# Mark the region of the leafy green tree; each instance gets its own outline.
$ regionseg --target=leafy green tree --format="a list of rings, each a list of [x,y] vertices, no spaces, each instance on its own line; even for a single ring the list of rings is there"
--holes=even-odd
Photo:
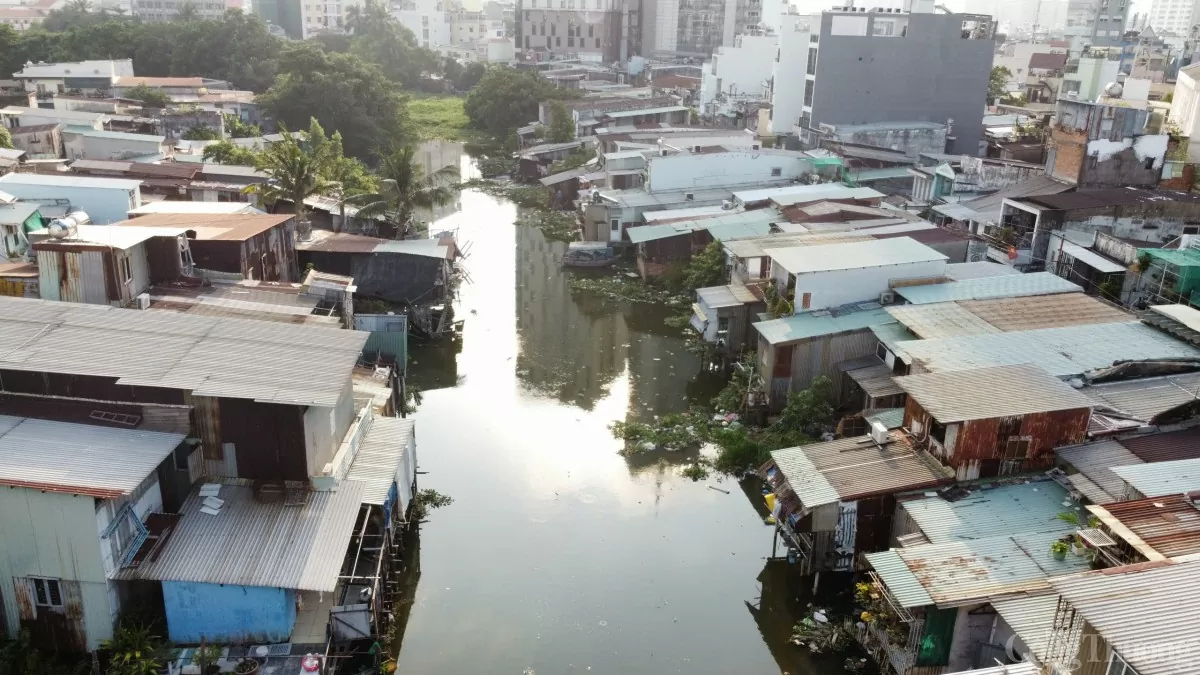
[[[457,82],[461,79],[464,68],[455,58],[446,56],[442,61],[441,70],[442,77],[447,81],[457,85]]]
[[[455,199],[458,191],[456,183],[459,176],[458,167],[448,166],[427,175],[415,158],[415,150],[410,146],[396,147],[381,159],[377,172],[380,177],[378,191],[346,198],[345,202],[359,208],[359,215],[363,217],[382,217],[394,230],[396,238],[404,238],[413,232],[414,214],[419,209],[428,209],[449,203]]]
[[[293,127],[304,126],[314,117],[328,130],[341,133],[345,150],[348,155],[361,158],[371,156],[377,149],[405,138],[406,98],[395,84],[382,74],[379,68],[352,55],[329,54],[310,44],[300,43],[288,46],[280,55],[279,66],[280,73],[274,85],[256,100],[276,120]]]
[[[9,149],[13,148],[12,138],[10,133],[5,127],[0,127],[0,148]]]
[[[187,140],[220,140],[220,135],[218,131],[206,125],[200,124],[192,127],[185,131],[182,135],[182,139]]]
[[[560,143],[575,140],[575,124],[571,112],[562,100],[556,100],[551,103],[550,110],[551,119],[548,131],[546,135],[546,140],[551,143]]]
[[[255,167],[269,176],[269,181],[248,186],[246,193],[258,195],[265,205],[274,205],[280,200],[291,201],[296,217],[298,234],[306,239],[311,230],[307,217],[307,208],[304,202],[310,196],[328,194],[335,186],[325,177],[329,164],[329,145],[323,144],[306,146],[298,135],[288,133],[286,127],[281,124],[282,140],[271,144],[256,156]]]
[[[705,249],[694,255],[685,269],[683,284],[688,289],[696,289],[719,285],[726,282],[726,259],[724,249],[719,242],[713,241],[708,244]]]
[[[483,63],[473,62],[462,68],[461,74],[455,79],[454,84],[455,88],[460,91],[468,91],[474,88],[480,81],[488,69]]]
[[[322,174],[327,180],[340,186],[339,193],[358,194],[369,192],[377,189],[377,180],[362,161],[344,154],[343,143],[340,131],[328,136],[317,119],[311,119],[308,130],[301,145],[305,150],[326,158]]]
[[[464,109],[473,127],[500,136],[537,119],[539,102],[552,98],[556,93],[554,85],[533,73],[505,67],[490,67],[467,96]]]
[[[212,162],[229,165],[255,166],[256,160],[256,153],[250,149],[236,145],[227,139],[223,139],[216,143],[204,147],[202,158],[207,162]]]
[[[1004,99],[1008,94],[1008,84],[1012,77],[1011,71],[1006,66],[994,66],[991,70],[988,85],[988,97],[987,104],[990,105],[998,99]]]
[[[834,424],[836,413],[833,403],[833,389],[831,379],[825,375],[814,379],[807,389],[789,394],[785,407],[775,425],[778,429],[797,432],[811,436],[818,436]]]
[[[157,108],[165,108],[172,102],[170,96],[161,90],[149,87],[144,84],[140,84],[127,90],[124,95],[124,98],[137,100],[142,102],[147,106]]]
[[[231,138],[252,138],[262,136],[262,132],[259,126],[243,121],[237,114],[223,113],[224,126],[227,135]]]
[[[200,18],[199,13],[195,5],[191,2],[184,1],[180,6],[174,18],[175,21],[182,22],[187,22],[196,21]]]
[[[389,79],[407,87],[414,87],[425,77],[440,70],[443,64],[434,52],[420,47],[413,33],[392,17],[386,6],[374,0],[368,0],[358,13],[361,19],[349,18],[363,25],[352,28],[351,52],[366,61],[377,65]]]

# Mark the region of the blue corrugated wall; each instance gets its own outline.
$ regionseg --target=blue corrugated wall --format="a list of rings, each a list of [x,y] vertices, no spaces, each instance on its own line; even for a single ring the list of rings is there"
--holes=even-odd
[[[212,643],[266,643],[285,642],[290,638],[296,618],[295,592],[291,589],[163,581],[163,592],[169,636],[173,642],[181,644],[199,644],[202,640]]]

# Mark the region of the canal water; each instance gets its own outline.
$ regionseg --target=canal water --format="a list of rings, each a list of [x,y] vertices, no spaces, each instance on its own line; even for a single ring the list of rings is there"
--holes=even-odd
[[[571,293],[558,262],[566,244],[546,241],[536,229],[514,226],[515,206],[480,193],[464,192],[457,211],[438,220],[435,229],[455,229],[468,254],[458,313],[466,322],[460,349],[414,346],[410,358],[410,382],[421,388],[423,399],[416,414],[420,485],[452,496],[454,504],[433,512],[420,532],[420,571],[401,641],[397,672],[447,675],[603,673],[621,674],[841,673],[841,661],[819,663],[787,642],[798,605],[785,564],[767,564],[773,534],[737,481],[715,477],[695,483],[679,474],[683,458],[623,458],[607,426],[615,420],[642,419],[687,408],[689,402],[706,401],[720,388],[674,330],[661,323],[673,311],[647,306],[624,307]]]

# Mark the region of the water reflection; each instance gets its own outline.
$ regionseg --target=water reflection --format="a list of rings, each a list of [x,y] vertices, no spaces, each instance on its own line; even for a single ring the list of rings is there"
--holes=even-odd
[[[623,458],[607,426],[614,421],[665,414],[712,396],[717,385],[675,332],[661,325],[666,311],[650,307],[615,307],[597,299],[572,295],[557,262],[564,245],[545,241],[537,230],[513,228],[514,207],[469,191],[461,199],[462,209],[437,223],[438,228],[458,228],[460,239],[472,245],[468,266],[472,281],[461,289],[459,316],[466,320],[461,351],[414,346],[409,378],[426,393],[416,417],[422,485],[454,496],[455,504],[435,512],[421,534],[421,573],[399,658],[399,671],[417,673],[520,673],[528,667],[542,674],[605,672],[625,675],[763,673],[781,669],[746,602],[757,602],[764,556],[770,551],[771,533],[731,480],[693,482],[677,474],[680,456]],[[839,672],[818,671],[800,662],[789,673]]]

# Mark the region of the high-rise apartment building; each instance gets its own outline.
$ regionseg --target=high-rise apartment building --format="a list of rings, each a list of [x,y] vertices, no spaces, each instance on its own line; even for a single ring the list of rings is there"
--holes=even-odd
[[[708,57],[720,46],[733,44],[734,37],[761,23],[764,15],[764,0],[642,0],[642,45],[644,55],[675,55]],[[780,8],[775,4],[776,14]]]
[[[515,44],[517,53],[527,61],[553,55],[599,62],[618,62],[640,53],[640,8],[638,0],[518,0],[516,12],[516,29]]]
[[[810,19],[798,16],[781,30],[781,48],[773,85],[773,97],[780,99],[777,108],[799,116],[794,119],[773,119],[771,129],[779,133],[791,122],[799,135],[821,136],[823,127],[878,127],[881,134],[891,129],[902,135],[934,125],[945,125],[947,152],[977,155],[994,49],[994,23],[988,15],[935,13],[932,0],[909,0],[904,9],[835,8]]]
[[[1114,46],[1119,45],[1126,30],[1132,0],[1068,0],[1067,17],[1063,35],[1068,38],[1081,38],[1084,44],[1094,47]]]
[[[1169,34],[1177,36],[1191,36],[1193,27],[1200,24],[1200,0],[1153,0],[1150,6],[1146,23],[1160,35]]]
[[[195,18],[203,20],[220,20],[227,9],[242,9],[245,3],[241,0],[131,0],[131,15],[145,22],[166,22],[178,19],[185,6]]]

